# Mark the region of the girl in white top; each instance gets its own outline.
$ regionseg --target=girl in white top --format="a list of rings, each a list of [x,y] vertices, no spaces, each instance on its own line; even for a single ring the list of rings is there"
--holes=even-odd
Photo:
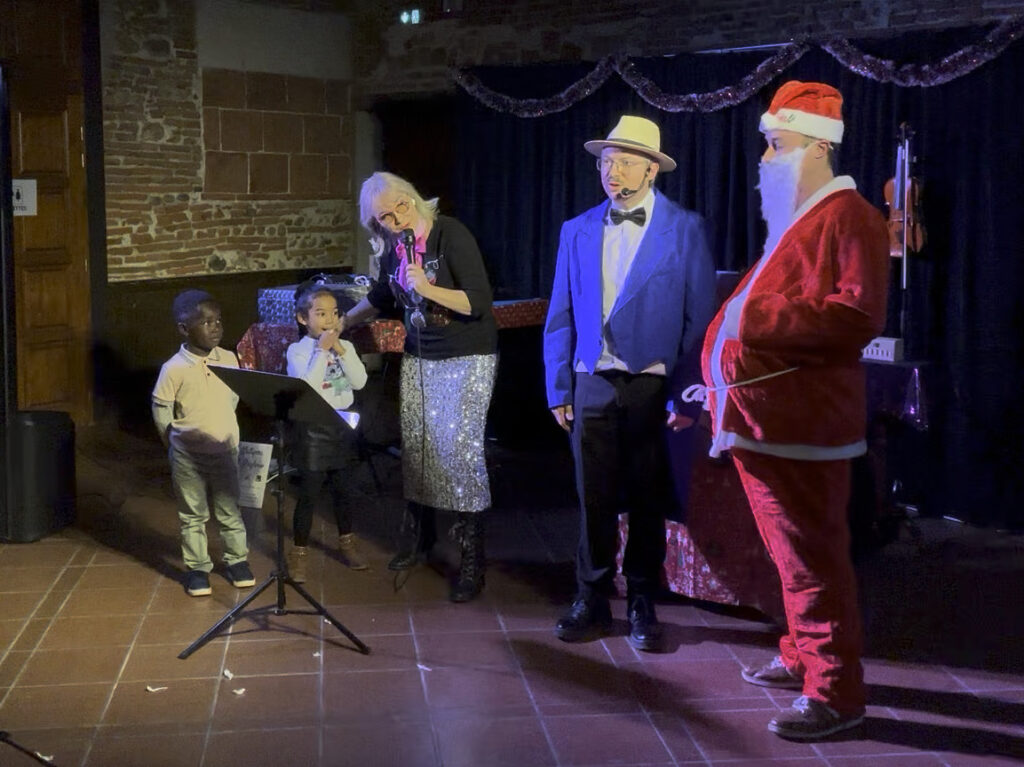
[[[309,538],[312,526],[313,513],[324,486],[328,485],[330,498],[338,528],[338,547],[343,564],[359,571],[369,567],[358,549],[358,541],[353,531],[344,480],[350,434],[347,426],[339,419],[334,423],[296,424],[290,463],[299,470],[301,489],[293,517],[293,548],[289,556],[289,572],[296,582],[305,582]],[[337,301],[332,292],[321,284],[297,290],[296,318],[305,335],[289,347],[286,354],[288,375],[307,380],[335,410],[345,410],[354,403],[353,391],[363,388],[367,379],[366,370],[352,344],[339,338],[340,325]]]

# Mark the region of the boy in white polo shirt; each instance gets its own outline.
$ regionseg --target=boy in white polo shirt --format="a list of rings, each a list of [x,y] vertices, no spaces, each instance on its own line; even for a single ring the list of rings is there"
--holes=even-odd
[[[179,331],[185,340],[178,352],[162,366],[152,397],[152,414],[162,441],[168,449],[181,529],[183,559],[186,567],[185,590],[191,596],[209,595],[212,591],[208,575],[214,567],[208,553],[206,527],[211,509],[220,531],[228,580],[237,588],[251,587],[256,583],[247,561],[246,531],[238,506],[238,485],[237,462],[239,429],[235,413],[238,397],[208,368],[212,365],[238,368],[238,361],[233,353],[218,346],[223,336],[220,307],[210,294],[199,290],[187,290],[176,296],[173,305],[173,315]]]

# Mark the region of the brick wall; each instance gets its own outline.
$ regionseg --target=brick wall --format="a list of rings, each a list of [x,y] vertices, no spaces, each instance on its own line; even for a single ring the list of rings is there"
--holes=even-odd
[[[187,1],[111,0],[105,5],[106,23],[103,81],[108,280],[112,282],[221,273],[348,266],[353,263],[351,158],[352,153],[350,85],[343,82],[220,70],[200,71],[196,56],[194,3]]]
[[[356,69],[364,95],[371,97],[447,90],[453,87],[448,73],[451,66],[527,64],[545,61],[595,60],[613,54],[654,56],[709,49],[778,43],[801,37],[835,35],[865,37],[905,31],[991,22],[1024,12],[1023,0],[820,0],[813,2],[770,0],[583,0],[460,0],[461,12],[444,14],[441,3],[412,0],[380,0],[364,8],[356,18],[361,30],[357,36]],[[417,26],[397,23],[400,10],[419,7],[425,21]]]
[[[110,282],[275,269],[331,268],[354,265],[356,227],[353,216],[351,85],[343,82],[222,70],[201,71],[196,58],[195,11],[193,0],[102,0],[109,33],[105,36],[103,82],[108,278]],[[461,11],[446,16],[441,0],[380,0],[368,4],[343,0],[251,0],[255,3],[316,12],[348,12],[353,20],[359,104],[383,96],[435,93],[452,89],[450,67],[598,59],[608,54],[659,55],[700,49],[773,43],[797,37],[830,34],[869,36],[890,32],[996,21],[1024,11],[1024,0],[881,0],[797,2],[739,0],[458,0]],[[414,26],[397,23],[400,10],[419,6],[425,23]]]

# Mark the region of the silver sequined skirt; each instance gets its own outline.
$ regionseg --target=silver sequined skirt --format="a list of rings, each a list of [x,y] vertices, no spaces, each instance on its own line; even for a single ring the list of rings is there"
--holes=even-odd
[[[427,360],[405,355],[402,361],[400,386],[403,478],[405,499],[435,508],[465,512],[482,511],[490,506],[491,500],[484,450],[485,425],[496,374],[497,354],[466,356],[440,360]],[[420,368],[422,364],[422,391]]]

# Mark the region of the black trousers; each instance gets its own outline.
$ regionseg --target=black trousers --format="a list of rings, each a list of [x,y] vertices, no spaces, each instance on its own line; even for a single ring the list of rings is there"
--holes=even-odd
[[[576,374],[573,405],[574,419],[571,435],[577,488],[581,511],[581,530],[577,556],[577,577],[580,597],[609,596],[614,592],[615,558],[618,534],[618,512],[623,508],[629,512],[629,536],[624,555],[623,569],[629,593],[653,595],[661,588],[661,573],[666,551],[665,517],[673,498],[665,441],[667,386],[665,377],[609,371],[592,375],[581,372]]]
[[[346,488],[346,472],[342,469],[329,469],[324,471],[316,471],[304,470],[300,471],[300,491],[293,515],[293,541],[296,546],[307,546],[309,540],[314,512],[320,498],[325,483],[340,536],[352,531],[351,519]]]

